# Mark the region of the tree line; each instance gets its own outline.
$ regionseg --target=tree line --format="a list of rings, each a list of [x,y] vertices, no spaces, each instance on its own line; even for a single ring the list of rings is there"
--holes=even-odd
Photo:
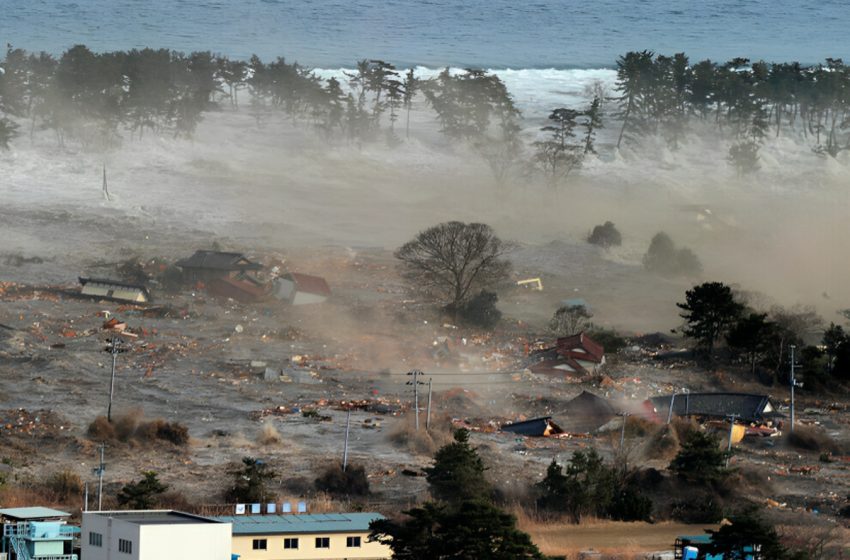
[[[580,167],[585,158],[596,153],[595,138],[608,119],[618,147],[640,143],[649,136],[662,136],[673,150],[686,141],[688,134],[703,130],[716,131],[731,142],[729,161],[741,174],[758,170],[759,149],[769,135],[795,134],[809,141],[816,152],[833,156],[850,147],[850,68],[840,59],[827,59],[824,64],[774,63],[737,58],[722,64],[707,59],[693,64],[683,52],[668,57],[647,51],[629,52],[618,59],[616,90],[609,96],[601,86],[589,93],[585,108],[554,107],[536,138],[524,138],[521,132],[521,114],[503,81],[495,74],[478,69],[444,70],[432,79],[422,79],[383,60],[361,60],[341,79],[320,77],[311,69],[281,57],[267,63],[255,56],[244,62],[206,51],[189,53],[150,48],[98,53],[78,44],[57,57],[8,47],[0,68],[0,147],[7,148],[14,136],[42,129],[54,131],[59,147],[72,140],[85,148],[108,149],[126,137],[141,138],[146,131],[190,138],[206,112],[228,105],[236,108],[246,94],[248,109],[261,125],[272,114],[284,114],[294,121],[310,123],[327,141],[341,140],[358,145],[375,140],[394,145],[409,136],[414,102],[428,107],[446,140],[471,147],[490,167],[497,180],[538,172],[556,185]]]
[[[822,64],[806,66],[797,62],[775,63],[738,58],[722,63],[706,60],[692,64],[685,53],[666,56],[647,51],[628,52],[617,60],[617,117],[621,123],[616,146],[637,141],[648,135],[661,135],[674,150],[697,121],[706,124],[734,142],[729,151],[729,161],[742,173],[754,171],[758,168],[758,152],[767,137],[789,134],[801,135],[810,142],[816,152],[835,156],[842,150],[850,149],[850,68],[840,59],[829,58]]]

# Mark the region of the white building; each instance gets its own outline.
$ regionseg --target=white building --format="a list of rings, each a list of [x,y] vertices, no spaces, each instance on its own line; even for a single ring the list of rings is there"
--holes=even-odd
[[[230,523],[179,512],[164,510],[118,511],[84,512],[81,539],[81,556],[86,560],[231,560],[232,536],[232,527]]]

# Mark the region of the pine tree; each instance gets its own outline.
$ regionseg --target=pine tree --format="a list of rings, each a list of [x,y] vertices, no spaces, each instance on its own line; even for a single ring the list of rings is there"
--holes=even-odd
[[[127,484],[122,489],[117,496],[118,502],[121,506],[126,506],[130,509],[139,510],[143,510],[152,509],[156,504],[157,498],[167,490],[168,486],[159,481],[157,473],[153,471],[145,471],[143,474],[144,478],[137,482]]]
[[[695,483],[703,485],[720,480],[726,474],[725,465],[728,453],[720,449],[719,442],[715,436],[695,429],[688,432],[679,452],[669,465],[669,470],[679,476]]]
[[[731,288],[721,282],[706,282],[686,291],[686,302],[676,304],[683,312],[680,316],[686,320],[686,325],[683,331],[686,336],[696,339],[705,349],[710,360],[715,343],[737,320],[743,311],[743,305],[735,301]]]
[[[435,498],[449,503],[456,504],[466,500],[486,500],[490,498],[491,486],[484,477],[485,467],[482,460],[475,449],[469,443],[469,431],[462,429],[455,431],[454,442],[443,447],[436,453],[433,466],[424,469],[431,493]]]

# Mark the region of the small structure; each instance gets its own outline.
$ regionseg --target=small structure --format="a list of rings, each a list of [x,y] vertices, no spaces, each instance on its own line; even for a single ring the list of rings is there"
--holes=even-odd
[[[673,414],[677,416],[692,416],[706,418],[726,418],[733,415],[741,421],[758,423],[763,422],[775,413],[775,409],[767,395],[725,392],[715,392],[711,393],[684,393],[672,395],[654,397],[649,400],[657,415],[661,419],[667,419],[672,402]]]
[[[705,534],[706,535],[686,536],[681,536],[677,537],[674,545],[674,560],[723,560],[724,554],[719,554],[715,555],[705,552],[706,547],[711,543],[712,539],[711,535]],[[745,555],[742,560],[753,560],[752,550],[752,546],[744,546],[743,551]]]
[[[70,513],[43,507],[25,507],[0,510],[0,522],[2,522],[2,547],[0,547],[0,555],[11,560],[77,560],[77,555],[73,554],[74,539],[80,534],[80,528],[66,524]]]
[[[191,257],[178,261],[175,265],[183,270],[184,280],[192,283],[201,282],[208,282],[217,278],[243,276],[263,269],[262,265],[253,262],[246,258],[242,253],[198,250]]]
[[[231,560],[232,535],[230,523],[219,520],[168,510],[145,510],[141,511],[108,511],[83,513],[82,557],[86,560],[104,560],[124,558],[137,560]]]
[[[220,521],[232,524],[233,538],[232,554],[240,556],[240,560],[256,560],[272,558],[283,560],[321,559],[325,560],[360,559],[380,560],[392,557],[390,548],[379,543],[368,541],[370,522],[384,517],[377,513],[347,513],[307,514],[238,515],[219,517]]]
[[[605,363],[604,347],[592,340],[586,333],[582,332],[573,336],[558,338],[554,346],[532,354],[536,360],[529,368],[532,373],[541,374],[554,374],[561,373],[585,375],[594,372]]]
[[[331,290],[324,278],[316,276],[298,273],[288,273],[275,280],[275,286],[274,290],[275,296],[282,300],[287,301],[293,305],[298,305],[324,302],[331,294]]]
[[[138,303],[148,303],[152,300],[151,295],[147,288],[143,285],[131,284],[113,280],[93,278],[79,277],[79,282],[82,286],[80,294],[88,297],[114,301]]]
[[[506,432],[515,433],[520,435],[534,437],[546,437],[564,433],[564,430],[552,421],[550,417],[541,417],[524,421],[507,424],[501,426],[501,431]]]

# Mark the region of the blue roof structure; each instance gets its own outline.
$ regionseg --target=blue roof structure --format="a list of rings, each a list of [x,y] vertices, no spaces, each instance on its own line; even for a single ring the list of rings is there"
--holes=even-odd
[[[245,515],[221,516],[214,518],[220,521],[232,524],[232,535],[257,535],[284,534],[365,532],[369,530],[369,525],[373,520],[385,518],[381,514],[372,512],[359,513],[298,514],[268,515]]]

